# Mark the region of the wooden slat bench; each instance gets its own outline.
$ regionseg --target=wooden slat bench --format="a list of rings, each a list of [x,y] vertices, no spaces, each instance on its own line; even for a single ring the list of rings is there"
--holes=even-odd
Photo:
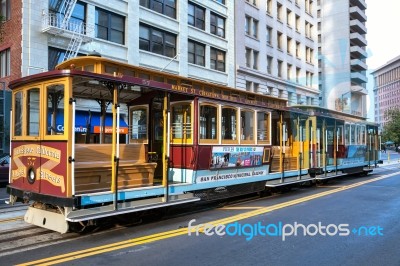
[[[112,148],[111,144],[76,144],[75,149],[75,185],[77,193],[100,191],[110,190],[111,186],[112,170]],[[123,189],[153,185],[154,172],[157,164],[147,162],[145,147],[143,144],[120,144],[120,158],[118,170],[118,189]]]
[[[298,168],[297,163],[299,158],[292,156],[292,150],[289,146],[285,147],[285,157],[283,166],[285,171],[290,170],[297,170]],[[276,146],[273,146],[272,149],[270,172],[279,172],[280,170],[280,147]]]

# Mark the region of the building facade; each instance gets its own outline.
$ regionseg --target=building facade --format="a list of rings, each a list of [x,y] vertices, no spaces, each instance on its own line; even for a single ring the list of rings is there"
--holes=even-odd
[[[24,1],[23,14],[30,14],[23,17],[22,54],[22,76],[54,68],[56,64],[71,56],[82,54],[88,54],[95,51],[106,57],[132,64],[160,70],[183,76],[201,79],[220,84],[233,85],[234,66],[226,63],[234,56],[232,52],[234,45],[233,32],[233,2],[213,1],[139,0],[86,1],[62,0],[38,1]]]
[[[2,0],[0,8],[4,18],[2,36],[0,45],[1,65],[1,81],[6,88],[10,80],[54,69],[57,64],[71,57],[89,54],[95,51],[105,57],[130,64],[154,69],[182,76],[234,87],[235,75],[234,54],[234,1],[216,0],[203,1],[195,0],[186,1],[168,0],[113,0],[109,1],[91,0],[78,1],[74,0],[24,0],[20,1]],[[100,111],[99,104],[81,103],[85,110],[90,110],[88,117],[96,116]],[[5,131],[1,139],[5,139]]]
[[[321,106],[331,109],[365,117],[367,113],[366,107],[367,91],[366,87],[367,79],[366,73],[367,69],[366,61],[367,55],[366,48],[367,44],[366,37],[367,29],[365,25],[367,18],[365,12],[367,6],[364,0],[317,0],[318,34],[318,39],[319,43],[318,52],[319,56],[318,63],[320,96]]]
[[[22,38],[22,1],[14,1],[11,5],[11,0],[1,0],[0,11],[2,22],[0,22],[0,156],[4,153],[8,153],[9,151],[10,134],[9,130],[10,124],[10,104],[11,94],[7,86],[10,81],[21,76],[21,58],[22,48],[21,44]]]
[[[373,76],[374,82],[374,86],[373,90],[375,103],[374,108],[374,112],[375,122],[380,124],[380,127],[383,128],[388,121],[389,118],[386,113],[388,110],[395,109],[400,109],[400,104],[399,106],[400,98],[400,56],[398,56],[375,70],[375,71],[371,73]]]
[[[366,90],[365,39],[365,0],[339,0],[335,1],[319,0],[239,0],[235,1],[219,0],[189,0],[185,1],[169,0],[50,0],[46,1],[34,0],[1,0],[2,26],[2,39],[0,43],[1,80],[7,89],[8,81],[21,77],[53,69],[59,63],[74,56],[90,54],[95,51],[103,56],[134,65],[150,68],[174,74],[286,99],[289,105],[317,105],[354,114],[364,115]],[[98,113],[99,105],[84,107]]]
[[[316,56],[317,49],[316,14],[315,4],[311,1],[298,0],[288,1],[269,0],[265,1],[256,0],[235,1],[236,46],[236,63],[237,67],[236,80],[236,87],[245,90],[287,99],[289,105],[318,105],[318,99],[319,93],[317,83],[317,76],[318,70]]]

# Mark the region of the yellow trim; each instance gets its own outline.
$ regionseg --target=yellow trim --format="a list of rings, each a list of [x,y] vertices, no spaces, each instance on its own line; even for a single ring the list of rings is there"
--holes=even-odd
[[[129,118],[128,125],[129,125],[131,130],[129,131],[128,129],[129,139],[129,143],[133,143],[148,144],[149,136],[149,129],[151,122],[150,124],[149,115],[149,106],[147,105],[139,105],[135,106],[130,106],[129,109]],[[144,139],[132,139],[132,133],[133,129],[132,120],[132,114],[135,110],[139,110],[140,109],[145,109],[146,111],[146,138]]]
[[[257,126],[256,119],[256,112],[253,110],[243,108],[239,108],[239,132],[240,144],[256,144],[257,135],[256,124]],[[242,112],[247,112],[252,113],[253,123],[253,139],[247,140],[249,139],[242,139],[242,123],[243,125],[242,116]]]
[[[221,116],[220,114],[221,119],[219,121],[219,126],[221,134],[221,144],[237,144],[239,143],[240,133],[240,124],[239,126],[240,121],[239,116],[240,116],[239,112],[239,108],[229,105],[221,105]],[[236,116],[236,139],[232,140],[233,139],[223,139],[222,136],[222,115],[223,109],[231,109],[235,110]]]
[[[177,102],[171,103],[171,144],[193,144],[194,128],[194,106],[193,101],[181,101]],[[182,138],[174,138],[174,136],[172,130],[172,119],[174,114],[173,113],[173,109],[175,105],[185,105],[185,104],[190,106],[190,116],[191,120],[190,123],[191,131],[190,138],[186,138],[186,131],[184,127],[183,134]],[[186,123],[186,115],[184,115],[183,119],[184,119],[183,123]]]
[[[69,140],[68,136],[68,132],[71,130],[68,122],[70,118],[69,112],[70,84],[70,78],[61,78],[63,79],[58,79],[43,83],[43,91],[41,101],[42,106],[43,110],[41,118],[44,122],[41,127],[42,139],[47,140]],[[54,135],[48,135],[47,132],[48,111],[47,107],[48,100],[47,95],[48,89],[47,89],[49,85],[64,85],[64,95],[62,101],[63,101],[64,111],[63,115],[64,119],[64,131],[62,134]]]
[[[115,124],[116,126],[116,109],[115,105],[118,101],[118,88],[114,87],[113,94],[113,98],[112,111],[113,115],[112,140],[112,151],[111,155],[112,169],[111,177],[112,177],[111,187],[110,191],[114,193],[116,190],[115,188],[117,184],[116,183],[116,177],[117,179],[116,172],[116,161],[115,163],[114,159],[116,156],[116,138],[117,134]]]
[[[167,158],[167,154],[166,152],[170,143],[167,142],[167,130],[168,126],[167,123],[168,118],[167,116],[168,112],[167,107],[168,109],[168,93],[166,92],[164,93],[163,114],[163,140],[162,161],[162,170],[163,168],[162,177],[162,184],[165,188],[166,187],[168,183],[168,166],[169,158]]]
[[[220,134],[221,131],[220,126],[220,120],[221,122],[220,115],[220,105],[214,103],[206,102],[200,102],[198,106],[198,116],[199,117],[195,118],[199,120],[198,125],[198,131],[200,131],[200,127],[201,127],[200,122],[201,124],[200,117],[201,113],[200,110],[202,106],[211,106],[215,108],[216,108],[217,113],[216,114],[216,139],[201,139],[200,136],[200,132],[199,132],[198,136],[199,140],[199,144],[219,144]]]

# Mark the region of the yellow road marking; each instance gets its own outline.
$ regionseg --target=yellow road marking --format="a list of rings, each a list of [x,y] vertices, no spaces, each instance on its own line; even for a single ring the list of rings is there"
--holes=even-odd
[[[339,188],[344,186],[336,185],[338,186],[335,186],[331,185],[333,186],[329,185],[317,185],[318,188]]]
[[[5,219],[0,220],[0,223],[5,223],[15,221],[23,220],[24,217],[22,216],[18,216],[20,217],[16,217]]]
[[[239,210],[254,209],[259,209],[264,207],[254,207],[248,206],[250,207],[224,207],[219,209],[224,210]]]
[[[188,234],[188,228],[182,228],[180,229],[172,230],[151,235],[145,236],[123,241],[87,249],[60,255],[20,264],[21,265],[52,265],[74,260],[99,254],[139,245],[152,242]],[[276,210],[291,206],[308,201],[353,188],[357,187],[391,177],[400,173],[393,173],[387,175],[360,182],[350,185],[312,195],[267,207],[263,207],[258,209],[240,214],[217,220],[206,223],[208,224],[217,225],[224,224],[224,225],[248,218],[267,213]],[[190,231],[195,233],[196,226]]]

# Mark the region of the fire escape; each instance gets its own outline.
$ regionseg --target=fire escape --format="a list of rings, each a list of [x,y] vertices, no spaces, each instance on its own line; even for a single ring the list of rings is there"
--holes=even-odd
[[[89,27],[81,21],[71,20],[71,16],[73,12],[77,0],[56,0],[56,2],[53,6],[54,10],[58,10],[60,12],[56,12],[50,11],[47,15],[44,11],[43,15],[42,28],[42,32],[46,32],[53,35],[63,37],[69,39],[69,43],[66,49],[63,60],[64,61],[71,58],[76,57],[83,42],[84,43],[92,41],[91,35],[93,31],[93,27]]]

